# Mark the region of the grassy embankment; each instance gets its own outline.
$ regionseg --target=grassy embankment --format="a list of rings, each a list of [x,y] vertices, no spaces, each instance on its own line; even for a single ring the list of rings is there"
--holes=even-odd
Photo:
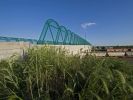
[[[28,50],[28,51],[23,58],[17,58],[14,56],[8,60],[4,60],[0,62],[0,100],[133,100],[133,66],[125,62],[119,60],[107,58],[100,59],[93,56],[86,55],[81,58],[78,54],[76,55],[69,55],[65,50],[57,49],[50,47],[44,47],[40,48],[35,48]]]

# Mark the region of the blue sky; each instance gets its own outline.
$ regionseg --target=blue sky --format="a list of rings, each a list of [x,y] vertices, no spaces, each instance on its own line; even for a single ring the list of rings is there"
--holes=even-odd
[[[86,39],[93,45],[133,45],[133,0],[0,0],[0,36],[20,37],[38,39],[41,32],[44,24],[47,19],[51,18],[55,20],[60,24],[65,26],[73,31],[83,37],[85,37],[85,33],[86,35]]]

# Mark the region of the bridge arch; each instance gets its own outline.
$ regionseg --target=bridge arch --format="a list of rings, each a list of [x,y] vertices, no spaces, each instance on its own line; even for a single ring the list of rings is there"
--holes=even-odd
[[[56,21],[52,19],[48,19],[45,24],[41,33],[40,37],[38,41],[38,44],[45,43],[47,43],[46,38],[47,35],[51,35],[52,39],[51,37],[52,40],[50,40],[52,44],[62,44],[66,45],[64,44],[80,45],[90,45],[90,43],[84,39],[82,38],[78,35],[73,32],[69,31],[71,30],[66,29],[66,27],[62,26],[59,25]],[[57,31],[52,32],[52,29],[55,30]],[[48,34],[48,30],[50,31]]]
[[[55,20],[51,19],[48,19],[45,23],[43,27],[42,31],[38,40],[32,39],[17,38],[11,37],[4,37],[0,36],[0,41],[5,41],[9,42],[14,41],[18,42],[21,41],[33,43],[40,44],[46,44],[61,45],[59,44],[66,45],[91,45],[88,41],[84,39],[77,34],[75,33],[63,26],[58,24]]]

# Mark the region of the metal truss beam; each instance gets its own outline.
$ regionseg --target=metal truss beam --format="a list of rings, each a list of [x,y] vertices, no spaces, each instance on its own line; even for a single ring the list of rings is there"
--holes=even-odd
[[[0,42],[4,41],[5,42],[17,42],[21,41],[28,42],[35,44],[46,44],[61,45],[92,45],[89,42],[73,32],[71,32],[68,28],[67,30],[64,26],[60,26],[56,21],[52,19],[48,19],[45,24],[42,31],[40,36],[38,40],[32,39],[17,38],[9,37],[4,37],[0,36]]]

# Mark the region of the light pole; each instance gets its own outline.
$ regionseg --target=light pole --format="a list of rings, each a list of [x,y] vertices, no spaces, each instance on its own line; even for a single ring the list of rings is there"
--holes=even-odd
[[[86,40],[86,30],[85,32],[85,42]],[[84,44],[85,46],[85,43]]]

